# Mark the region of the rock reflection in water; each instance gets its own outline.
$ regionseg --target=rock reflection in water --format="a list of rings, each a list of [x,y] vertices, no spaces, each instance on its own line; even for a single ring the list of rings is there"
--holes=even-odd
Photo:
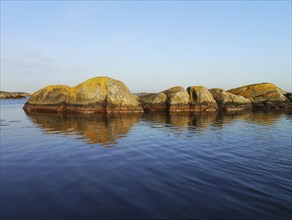
[[[115,146],[120,138],[126,137],[133,126],[139,123],[140,119],[148,126],[154,129],[163,129],[167,128],[166,132],[171,132],[177,134],[187,131],[189,133],[195,133],[199,134],[209,130],[210,128],[215,129],[220,129],[231,123],[238,121],[246,121],[253,123],[271,126],[281,118],[287,116],[287,112],[257,112],[253,113],[249,112],[233,113],[189,113],[185,112],[168,114],[158,113],[133,114],[121,115],[99,115],[67,114],[67,115],[47,113],[32,113],[27,113],[32,122],[49,134],[78,135],[88,144],[99,144],[106,147],[110,147]]]
[[[203,132],[212,126],[215,127],[220,128],[237,121],[246,121],[252,123],[260,124],[265,125],[272,125],[280,119],[285,116],[289,115],[289,112],[281,112],[283,111],[275,112],[255,112],[241,111],[243,112],[230,113],[226,113],[221,112],[219,113],[215,112],[203,113],[190,113],[186,112],[165,114],[157,114],[152,113],[148,114],[144,114],[143,120],[150,123],[152,127],[156,128],[165,127],[171,127],[171,131],[172,130],[178,131],[182,129],[186,129],[192,132],[198,133]]]
[[[62,115],[64,114],[41,113],[33,113],[27,113],[27,114],[33,123],[44,130],[46,133],[51,134],[75,135],[80,135],[85,142],[89,144],[99,144],[106,147],[111,147],[117,144],[118,139],[125,137],[129,131],[134,125],[138,123],[140,118],[141,114],[117,115],[104,115],[100,114],[96,115],[91,114],[87,115],[83,114],[70,114]]]
[[[211,125],[216,119],[217,113],[213,112],[205,113],[199,113],[179,112],[171,112],[173,113],[165,114],[159,114],[155,113],[144,114],[144,115],[143,119],[146,121],[151,123],[153,127],[170,127],[172,131],[174,131],[178,132],[183,129],[186,129],[193,132],[199,133],[203,131]]]
[[[253,113],[247,112],[227,113],[218,113],[217,117],[216,118],[216,125],[223,126],[231,123],[235,121],[246,121],[246,122],[258,124],[263,125],[267,125],[271,126],[277,122],[280,119],[289,115],[289,111],[270,111],[266,112],[262,111],[258,111],[256,112],[251,112]]]

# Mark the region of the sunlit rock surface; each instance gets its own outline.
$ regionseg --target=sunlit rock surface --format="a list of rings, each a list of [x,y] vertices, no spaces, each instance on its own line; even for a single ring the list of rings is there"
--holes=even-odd
[[[216,111],[218,108],[218,106],[211,93],[208,89],[202,86],[192,86],[187,88],[187,92],[189,93],[191,101],[190,105],[190,109],[193,111],[199,111],[197,112],[206,111]]]
[[[84,82],[74,87],[70,87],[65,85],[56,85],[48,86],[34,93],[25,104],[24,109],[28,111],[42,111],[65,112],[77,112],[88,113],[101,112],[105,113],[116,112],[143,112],[142,106],[139,102],[137,97],[131,93],[125,84],[120,81],[106,77],[95,77]]]
[[[239,111],[252,109],[252,105],[250,100],[240,95],[236,95],[229,92],[227,92],[222,89],[218,88],[208,90],[212,93],[214,99],[215,99],[220,110],[231,111]]]
[[[209,90],[202,86],[189,86],[186,91],[183,87],[178,86],[156,93],[138,93],[138,96],[131,93],[125,84],[120,81],[106,77],[95,77],[73,87],[65,85],[54,85],[48,86],[32,94],[24,106],[25,111],[34,111],[57,112],[68,113],[72,112],[85,113],[127,113],[150,112],[201,112],[224,111],[240,111],[261,108],[268,109],[291,108],[292,100],[291,94],[270,83],[253,84],[225,91],[222,89],[217,88]]]
[[[188,93],[181,87],[174,87],[167,90],[163,91],[159,93],[148,94],[139,96],[141,102],[143,107],[144,111],[148,112],[151,111],[189,111],[189,106],[190,98]]]
[[[254,108],[282,108],[286,106],[289,101],[289,99],[283,94],[285,94],[289,93],[285,91],[271,83],[261,83],[257,84],[253,84],[232,89],[226,91],[236,95],[240,95],[251,100],[252,104]]]

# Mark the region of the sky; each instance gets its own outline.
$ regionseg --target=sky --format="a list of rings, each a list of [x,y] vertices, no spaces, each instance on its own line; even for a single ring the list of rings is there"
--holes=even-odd
[[[158,92],[174,86],[181,86],[185,88],[189,86],[202,85],[208,88],[219,88],[228,89],[250,84],[264,82],[270,82],[291,92],[291,1],[103,1],[1,1],[1,90],[8,91],[17,91],[34,92],[48,85],[57,84],[74,86],[90,78],[98,76],[107,76],[120,80],[125,83],[132,92]]]

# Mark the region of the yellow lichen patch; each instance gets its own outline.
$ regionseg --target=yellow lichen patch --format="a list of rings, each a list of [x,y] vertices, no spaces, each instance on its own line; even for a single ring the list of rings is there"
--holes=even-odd
[[[50,105],[53,110],[62,111],[63,108],[66,111],[105,111],[108,106],[119,106],[118,110],[122,108],[129,109],[135,108],[142,110],[141,104],[137,100],[136,96],[132,95],[125,84],[117,80],[112,79],[108,77],[96,77],[88,80],[78,85],[73,87],[65,86],[57,86],[57,85],[45,87],[44,89],[40,90],[32,95],[31,99],[27,101],[26,105],[27,109],[29,105],[46,105]],[[81,108],[80,106],[86,106],[86,108]],[[32,107],[35,109],[38,107]],[[78,108],[74,107],[79,106]]]
[[[207,89],[205,87],[201,86],[192,86],[188,87],[189,90],[193,90],[198,91],[205,89]]]
[[[182,91],[184,91],[184,89],[182,87],[178,86],[174,87],[173,87],[162,92],[169,93],[174,93]]]
[[[85,81],[74,87],[75,90],[77,90],[84,87],[88,88],[88,91],[92,90],[94,88],[99,87],[106,92],[107,90],[107,85],[108,81],[112,80],[118,82],[120,82],[119,81],[112,79],[108,77],[96,77],[89,79]]]
[[[58,90],[58,92],[59,92],[65,95],[68,93],[68,89],[71,88],[65,85],[50,85],[52,86],[48,86],[41,90],[38,90],[44,93],[44,97],[45,96],[50,93],[55,91]]]
[[[112,79],[107,77],[96,77],[88,80],[72,88],[72,94],[74,94],[74,98],[73,103],[78,104],[87,104],[99,101],[99,102],[103,102],[106,98],[106,94],[108,93],[108,86],[111,81],[116,81]]]
[[[237,88],[226,91],[237,95],[241,95],[247,98],[252,98],[258,96],[260,96],[266,94],[270,91],[272,91],[280,88],[271,83],[260,83],[258,84],[253,84]]]
[[[64,102],[66,98],[68,95],[68,90],[71,88],[65,85],[50,85],[52,86],[48,86],[32,94],[33,95],[29,98],[28,102],[36,104],[43,104],[44,102],[49,104],[53,104],[57,103]]]
[[[211,88],[213,89],[209,89],[209,91],[216,94],[217,93],[222,93],[224,90],[220,88]]]

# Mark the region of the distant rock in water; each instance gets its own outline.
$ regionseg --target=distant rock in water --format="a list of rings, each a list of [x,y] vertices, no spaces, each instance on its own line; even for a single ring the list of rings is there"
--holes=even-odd
[[[10,92],[0,91],[0,99],[22,99],[28,97],[26,96],[30,96],[30,94],[29,93],[21,92]]]
[[[209,90],[212,94],[217,103],[218,106],[220,110],[229,111],[240,111],[245,110],[252,109],[252,105],[250,100],[240,95],[236,95],[229,92],[227,92],[222,89],[218,88],[214,88]]]
[[[189,94],[181,87],[174,87],[167,90],[163,91],[159,93],[155,93],[143,95],[140,95],[139,97],[143,107],[144,111],[148,112],[153,111],[189,111]]]
[[[73,112],[92,113],[96,112],[100,113],[121,112],[143,112],[142,106],[139,102],[137,97],[131,93],[125,84],[120,81],[106,77],[95,77],[84,82],[74,87],[70,87],[65,85],[56,85],[48,86],[34,93],[23,106],[26,111],[38,111],[61,112]]]
[[[232,89],[226,91],[236,95],[240,95],[246,98],[250,99],[254,108],[274,108],[272,109],[282,108],[286,107],[289,102],[289,99],[283,94],[287,94],[287,92],[283,90],[271,83],[261,83],[257,84],[253,84]]]
[[[218,106],[216,102],[213,97],[212,93],[206,88],[202,86],[192,86],[187,88],[187,92],[189,93],[191,102],[190,103],[190,109],[193,111],[216,111],[218,108]]]

